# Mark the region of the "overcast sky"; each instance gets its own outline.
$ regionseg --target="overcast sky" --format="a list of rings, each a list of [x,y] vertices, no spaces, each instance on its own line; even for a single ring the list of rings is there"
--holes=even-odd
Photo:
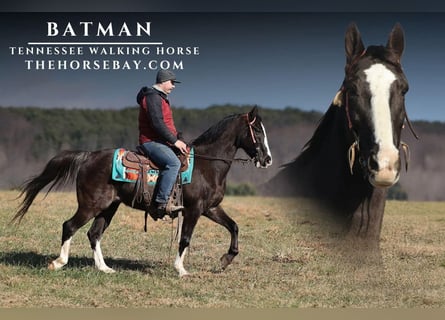
[[[0,75],[0,106],[25,106],[77,108],[121,108],[136,105],[136,94],[141,86],[152,84],[161,65],[177,66],[176,75],[181,82],[170,96],[173,106],[190,108],[202,108],[214,104],[255,104],[269,108],[297,107],[306,110],[325,111],[342,82],[345,62],[344,45],[344,34],[349,22],[356,22],[361,32],[365,45],[385,44],[389,33],[396,22],[400,22],[405,30],[405,52],[401,62],[411,87],[405,99],[411,120],[445,120],[445,112],[442,105],[444,86],[445,13],[297,13],[208,13],[158,13],[0,13],[2,71]],[[28,42],[123,42],[157,43],[144,45],[100,45],[108,54],[89,55],[89,49],[97,45],[70,45],[83,52],[69,55],[21,55],[18,50],[40,47],[44,45],[29,45]],[[192,55],[171,54],[156,54],[157,47],[191,48],[195,48]],[[107,26],[112,22],[114,37],[96,36],[98,23]],[[150,22],[150,35],[136,36],[135,25]],[[49,70],[51,61],[66,60],[69,70]],[[58,36],[48,36],[47,22],[57,22]],[[102,70],[112,66],[115,59],[122,68],[126,61],[130,70]],[[116,55],[118,48],[129,49],[139,48],[140,53]],[[131,36],[116,37],[125,22]],[[85,37],[81,22],[92,22]],[[84,70],[85,63],[92,67],[99,66],[101,70]],[[68,21],[72,28],[67,30]]]

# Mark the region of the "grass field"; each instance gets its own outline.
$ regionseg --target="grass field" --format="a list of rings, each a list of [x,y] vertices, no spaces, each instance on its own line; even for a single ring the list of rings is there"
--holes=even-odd
[[[173,240],[176,221],[149,221],[149,232],[143,233],[143,212],[121,206],[101,243],[106,262],[118,272],[107,275],[96,270],[86,235],[90,222],[75,235],[68,265],[60,271],[49,271],[46,264],[59,255],[62,223],[74,213],[76,206],[75,194],[67,192],[53,193],[46,198],[39,196],[20,225],[10,225],[9,222],[18,204],[16,191],[2,191],[0,195],[0,307],[70,307],[74,308],[111,307],[265,308],[288,307],[308,308],[317,307],[377,308],[412,307],[430,308],[445,307],[445,203],[421,202],[388,202],[383,225],[381,244],[381,263],[362,257],[353,246],[344,246],[337,234],[312,217],[310,208],[303,200],[256,197],[227,197],[223,204],[229,215],[238,223],[240,230],[240,253],[226,271],[220,272],[219,257],[228,250],[230,238],[226,230],[205,218],[199,221],[184,265],[193,275],[180,279],[172,266],[178,245]]]

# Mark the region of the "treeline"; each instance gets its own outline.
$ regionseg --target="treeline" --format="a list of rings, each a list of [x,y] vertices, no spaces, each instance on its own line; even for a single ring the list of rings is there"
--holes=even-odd
[[[135,106],[116,110],[47,108],[27,107],[0,107],[0,176],[0,188],[15,188],[32,176],[40,172],[47,162],[51,158],[62,150],[95,150],[121,147],[134,150],[138,142],[138,119],[139,107]],[[301,122],[315,124],[321,116],[319,112],[305,112],[295,108],[287,108],[283,110],[268,109],[259,107],[261,114],[269,135],[269,143],[274,145],[273,149],[276,163],[283,163],[282,157],[286,155],[289,159],[297,154],[295,143],[295,130]],[[189,141],[197,137],[211,126],[227,116],[234,114],[246,113],[251,110],[253,106],[247,105],[242,106],[228,104],[224,105],[214,105],[204,109],[175,108],[173,113],[176,126],[183,134],[184,140]],[[235,166],[230,170],[228,185],[228,194],[239,195],[249,195],[254,194],[256,185],[263,183],[273,176],[278,169],[278,165],[270,170],[258,172],[255,168]],[[284,144],[288,140],[291,146]]]
[[[35,131],[32,138],[33,142],[30,150],[37,159],[40,153],[50,150],[55,152],[65,149],[75,149],[90,150],[106,148],[114,146],[127,146],[134,145],[134,142],[137,137],[137,117],[136,108],[130,108],[118,110],[54,109],[46,109],[30,107],[28,108],[4,108],[0,109],[0,114],[2,118],[9,113],[9,119],[13,114],[17,120],[21,118],[25,119]]]
[[[37,158],[43,150],[59,151],[63,149],[73,149],[92,150],[116,147],[134,148],[137,144],[138,132],[138,107],[131,107],[118,110],[78,109],[64,109],[60,108],[46,109],[33,107],[19,108],[8,107],[10,108],[0,108],[0,119],[25,119],[34,129],[31,153]],[[199,133],[204,131],[210,126],[222,119],[227,115],[246,112],[250,110],[253,106],[215,105],[204,109],[196,109],[174,108],[174,118],[176,126],[189,139],[196,137]],[[288,108],[284,110],[261,109],[262,119],[267,119],[268,123],[279,126],[297,124],[301,121],[316,121],[321,115],[316,112],[305,112],[298,109]],[[3,137],[7,138],[8,134],[3,132]]]
[[[0,188],[13,188],[41,170],[49,159],[62,150],[93,150],[122,147],[134,150],[138,142],[138,106],[118,110],[45,108],[27,107],[0,107]],[[267,130],[269,143],[274,158],[272,167],[266,170],[258,171],[255,167],[234,165],[229,172],[229,192],[236,194],[254,194],[255,187],[267,182],[280,170],[283,164],[293,161],[312,134],[322,115],[320,112],[307,112],[296,108],[270,109],[259,106],[260,113]],[[413,126],[422,139],[416,141],[406,127],[402,139],[409,144],[411,149],[411,158],[408,172],[402,174],[400,184],[392,188],[390,197],[394,199],[436,200],[445,200],[445,195],[442,191],[445,187],[445,146],[443,142],[445,135],[445,122],[436,122],[414,121]],[[253,106],[249,105],[235,105],[227,104],[210,106],[204,109],[174,108],[174,119],[178,130],[182,131],[185,140],[189,141],[197,137],[212,125],[229,115],[249,112]]]

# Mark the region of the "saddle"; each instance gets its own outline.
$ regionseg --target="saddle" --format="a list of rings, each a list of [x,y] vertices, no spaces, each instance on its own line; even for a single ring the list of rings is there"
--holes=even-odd
[[[128,151],[122,159],[122,162],[125,167],[138,170],[143,166],[147,169],[159,170],[159,167],[150,159],[146,156],[141,146],[137,146],[135,151]],[[181,163],[180,172],[184,172],[188,169],[188,165],[187,156],[179,152],[178,156]]]
[[[150,214],[150,209],[152,208],[151,197],[149,190],[148,179],[149,181],[148,170],[159,170],[159,167],[150,159],[146,156],[141,146],[137,146],[135,151],[127,151],[122,158],[122,164],[126,167],[138,171],[138,177],[135,184],[134,195],[132,201],[132,206],[134,206],[134,202],[137,200],[141,202],[143,201],[146,209],[145,216],[145,225],[144,230],[146,231],[147,227],[146,220],[148,214]],[[178,175],[177,182],[174,187],[169,200],[169,204],[178,205],[182,205],[182,185],[180,175]],[[180,171],[179,173],[186,171],[188,169],[189,163],[186,155],[180,153],[178,156],[181,163]]]

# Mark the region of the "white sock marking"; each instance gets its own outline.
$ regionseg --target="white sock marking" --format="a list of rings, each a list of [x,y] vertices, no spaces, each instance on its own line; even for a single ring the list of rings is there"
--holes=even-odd
[[[106,273],[111,273],[115,272],[113,269],[107,266],[104,260],[103,255],[101,250],[100,241],[97,241],[95,250],[93,250],[93,253],[96,267],[101,271],[102,271]]]
[[[179,253],[177,254],[174,265],[175,269],[179,272],[179,276],[181,277],[189,274],[187,270],[185,269],[183,264],[185,255],[187,251],[187,247],[183,252],[181,256],[180,257]]]
[[[57,270],[61,268],[65,265],[67,264],[69,257],[70,246],[72,239],[72,237],[71,237],[65,241],[62,245],[60,254],[58,258],[54,260],[49,264],[48,268],[53,270]]]

